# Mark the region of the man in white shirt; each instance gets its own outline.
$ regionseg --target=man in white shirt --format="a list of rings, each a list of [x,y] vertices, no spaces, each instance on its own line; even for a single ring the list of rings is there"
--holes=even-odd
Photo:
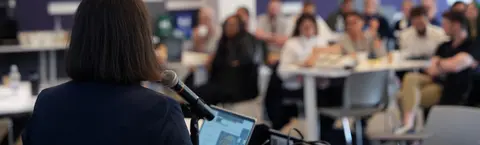
[[[274,63],[279,60],[280,51],[284,44],[288,38],[288,33],[286,33],[287,25],[288,24],[285,17],[280,13],[281,2],[277,0],[270,0],[268,7],[267,13],[259,16],[257,22],[257,29],[255,35],[258,39],[262,40],[268,43],[269,54],[268,58],[270,63]]]
[[[322,17],[316,15],[316,8],[317,10],[315,3],[314,3],[310,1],[305,1],[303,6],[302,13],[305,14],[310,14],[316,16],[316,20],[317,22],[318,32],[318,36],[323,38],[327,40],[331,40],[336,38],[335,35],[327,24]],[[299,16],[300,15],[295,15],[290,21],[287,32],[288,32],[289,36],[291,36],[293,32],[293,30],[296,24],[295,24]]]
[[[417,7],[412,10],[410,14],[410,18],[412,26],[406,29],[401,31],[399,35],[399,44],[400,50],[404,57],[408,58],[431,57],[433,56],[435,52],[437,47],[442,43],[448,40],[448,36],[447,36],[442,28],[433,25],[429,23],[428,15],[423,7]]]

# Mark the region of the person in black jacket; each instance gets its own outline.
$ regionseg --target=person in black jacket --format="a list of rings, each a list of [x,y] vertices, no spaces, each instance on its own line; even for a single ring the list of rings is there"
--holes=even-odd
[[[242,20],[238,15],[234,15],[227,18],[223,25],[223,33],[218,43],[218,47],[213,60],[209,67],[209,78],[208,83],[193,90],[208,104],[229,103],[233,103],[247,100],[255,98],[258,94],[257,83],[257,66],[264,61],[265,57],[260,55],[261,50],[257,49],[257,42],[253,35],[248,33]]]
[[[66,55],[67,74],[73,80],[63,84],[43,90],[38,96],[31,119],[23,135],[23,145],[192,145],[179,104],[170,98],[141,86],[141,81],[155,81],[160,79],[159,65],[156,60],[155,53],[153,49],[149,18],[144,4],[141,0],[83,0],[80,4],[76,13],[74,25],[72,31],[70,45]]]
[[[414,5],[413,1],[411,0],[404,0],[402,3],[402,8],[403,18],[394,23],[394,31],[400,31],[404,29],[409,27],[411,25],[409,20],[410,18],[410,12]]]
[[[378,31],[379,37],[384,38],[392,39],[394,38],[392,30],[391,30],[388,22],[385,17],[381,16],[383,15],[378,14],[377,10],[378,0],[365,0],[365,5],[364,3],[365,9],[364,7],[365,13],[365,22],[367,29],[373,22],[371,21],[378,21],[374,23],[378,23],[379,25]]]

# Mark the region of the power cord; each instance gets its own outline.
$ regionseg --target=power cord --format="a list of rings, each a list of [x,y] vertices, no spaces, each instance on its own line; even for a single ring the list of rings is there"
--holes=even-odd
[[[296,132],[300,136],[301,142],[297,142],[292,145],[298,145],[307,144],[314,145],[319,143],[325,145],[329,145],[331,144],[325,141],[304,141],[304,137],[300,130],[296,128],[291,128],[288,133],[287,140],[287,145],[290,145],[291,134],[292,130]]]
[[[302,141],[304,138],[303,133],[302,135],[301,131],[296,128],[291,128],[288,133],[287,140],[287,145],[290,145],[291,134],[292,130],[296,131],[297,133],[301,138]]]

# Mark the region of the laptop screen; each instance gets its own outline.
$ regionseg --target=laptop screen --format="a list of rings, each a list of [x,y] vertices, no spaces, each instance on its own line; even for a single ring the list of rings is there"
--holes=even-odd
[[[255,125],[255,119],[254,119],[236,114],[214,107],[212,108],[216,116],[212,121],[205,121],[202,126],[200,130],[199,139],[199,144],[202,145],[247,145],[247,144],[252,133]]]

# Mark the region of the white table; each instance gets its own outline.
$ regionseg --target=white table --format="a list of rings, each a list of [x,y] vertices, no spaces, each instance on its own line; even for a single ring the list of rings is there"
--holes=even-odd
[[[12,93],[11,89],[6,87],[7,86],[0,86],[0,116],[4,117],[9,118],[9,115],[21,114],[26,113],[32,112],[33,110],[36,99],[36,97],[32,96],[31,91],[31,87],[30,83],[27,82],[23,82],[19,87],[16,93]],[[13,133],[13,124],[10,120],[9,122],[8,133],[8,143],[9,145],[13,145],[14,136]]]
[[[36,99],[36,97],[32,96],[31,93],[31,88],[30,83],[21,83],[20,87],[19,87],[17,92],[16,95],[11,93],[9,88],[5,88],[5,86],[0,86],[0,116],[5,115],[16,114],[25,113],[33,111],[34,106]]]
[[[386,63],[380,63],[362,62],[356,67],[352,70],[339,69],[331,68],[326,69],[318,68],[304,68],[297,66],[289,66],[296,69],[280,70],[287,73],[301,75],[304,77],[304,102],[305,106],[306,126],[307,131],[306,140],[311,141],[315,141],[319,140],[320,134],[319,130],[320,130],[318,123],[319,123],[317,107],[317,99],[315,77],[332,78],[341,78],[346,77],[353,73],[369,72],[387,70],[393,70],[400,71],[416,69],[424,68],[429,65],[429,61],[420,61],[404,60],[397,63],[392,64]]]
[[[3,45],[5,46],[0,46],[0,53],[14,53],[35,52],[39,52],[39,65],[40,83],[43,84],[56,84],[57,80],[57,62],[56,51],[59,50],[65,50],[66,46],[62,45],[50,46],[45,46],[33,47],[29,46],[13,45]],[[48,67],[49,65],[48,78],[51,80],[47,81],[47,52],[49,52]]]

